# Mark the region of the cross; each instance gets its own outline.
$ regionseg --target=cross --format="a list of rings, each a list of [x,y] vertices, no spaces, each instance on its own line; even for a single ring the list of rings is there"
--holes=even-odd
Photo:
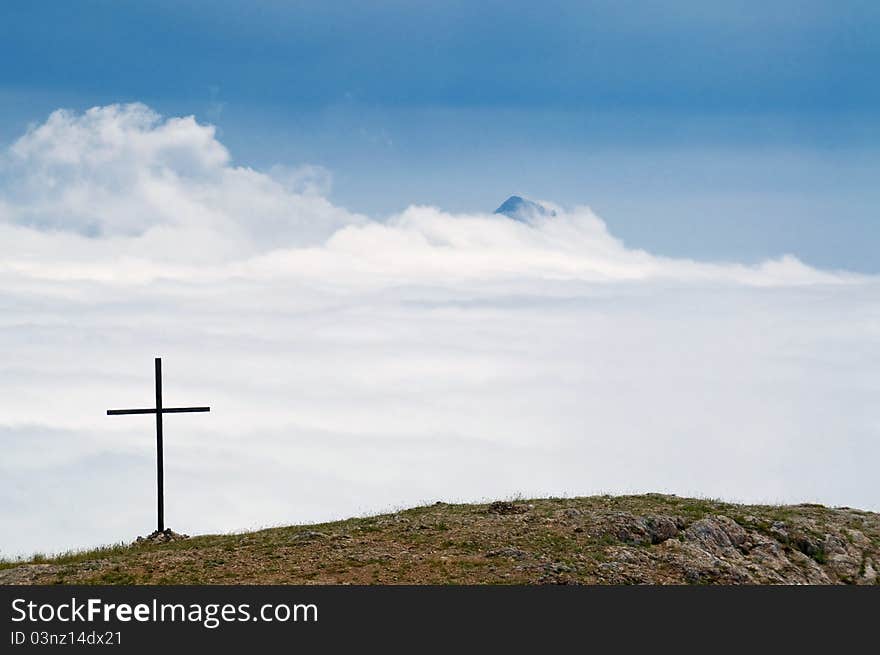
[[[209,412],[210,407],[187,407],[165,408],[162,402],[162,389],[161,358],[157,357],[155,361],[155,399],[156,404],[154,408],[107,410],[107,415],[150,414],[156,414],[157,456],[157,496],[158,532],[164,532],[164,500],[163,467],[163,414],[170,413]]]

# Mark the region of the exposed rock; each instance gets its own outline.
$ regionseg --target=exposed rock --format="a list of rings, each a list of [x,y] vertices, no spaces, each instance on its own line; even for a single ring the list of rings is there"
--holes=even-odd
[[[496,557],[502,557],[517,560],[522,560],[529,557],[528,553],[520,549],[509,546],[490,551],[485,553],[485,557],[491,558]]]
[[[666,516],[649,516],[645,518],[645,528],[651,539],[651,543],[657,544],[677,536],[679,529],[677,521],[673,518]]]
[[[770,533],[774,538],[783,543],[788,543],[790,540],[790,536],[786,524],[781,521],[774,521],[769,530]]]
[[[522,514],[528,511],[528,508],[520,504],[508,501],[495,501],[489,505],[487,512],[493,514],[505,515]]]
[[[685,531],[686,540],[697,542],[713,554],[723,554],[725,550],[740,548],[745,543],[747,536],[745,529],[727,516],[716,515],[698,520],[689,526]]]
[[[158,544],[188,539],[189,535],[174,532],[171,528],[167,528],[161,531],[157,530],[146,536],[147,537],[141,536],[137,537],[133,545],[151,544],[149,543]]]
[[[542,567],[545,572],[552,573],[569,573],[574,571],[573,568],[565,564],[557,562],[547,563]]]
[[[603,532],[611,534],[619,540],[626,543],[643,545],[652,544],[658,544],[677,535],[679,531],[679,523],[675,517],[656,515],[640,517],[627,512],[615,512],[607,515]]]

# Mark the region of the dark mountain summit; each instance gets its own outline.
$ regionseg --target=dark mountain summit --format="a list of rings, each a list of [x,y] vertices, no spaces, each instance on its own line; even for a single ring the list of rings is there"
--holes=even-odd
[[[494,214],[501,214],[518,221],[528,223],[537,218],[555,216],[556,212],[547,208],[540,204],[530,200],[515,195],[510,197],[506,200],[495,210]]]

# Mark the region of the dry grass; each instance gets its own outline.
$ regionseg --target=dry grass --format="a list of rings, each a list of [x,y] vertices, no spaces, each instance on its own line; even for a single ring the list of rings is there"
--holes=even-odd
[[[120,545],[48,558],[40,556],[26,562],[3,562],[0,569],[0,582],[55,584],[473,584],[590,583],[617,582],[606,563],[629,553],[643,558],[662,546],[624,543],[607,524],[608,516],[675,516],[683,526],[710,515],[726,515],[755,534],[771,535],[774,522],[798,520],[820,532],[825,529],[861,531],[870,544],[862,560],[880,562],[880,521],[877,514],[816,506],[748,506],[660,495],[640,496],[521,500],[505,506],[439,504],[404,510],[396,513],[317,525],[282,527],[241,534],[201,536],[168,544]],[[683,583],[682,573],[663,559],[653,558],[642,582]]]

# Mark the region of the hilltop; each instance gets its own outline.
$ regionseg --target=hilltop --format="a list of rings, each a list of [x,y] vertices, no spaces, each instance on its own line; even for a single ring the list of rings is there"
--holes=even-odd
[[[239,534],[201,536],[165,543],[145,542],[22,562],[0,563],[0,584],[448,584],[642,584],[880,584],[880,514],[848,508],[827,508],[821,505],[759,506],[651,494],[638,496],[535,499],[459,505],[441,503],[380,515],[317,525],[281,527]]]

